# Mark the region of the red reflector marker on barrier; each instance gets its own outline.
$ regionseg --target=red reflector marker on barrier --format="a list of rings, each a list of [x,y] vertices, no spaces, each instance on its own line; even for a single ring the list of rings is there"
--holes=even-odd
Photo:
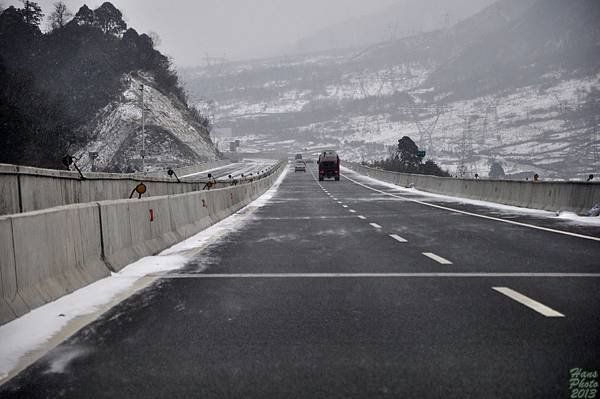
[[[153,222],[154,220],[154,213],[153,209],[151,209],[149,210],[150,216],[150,222]]]

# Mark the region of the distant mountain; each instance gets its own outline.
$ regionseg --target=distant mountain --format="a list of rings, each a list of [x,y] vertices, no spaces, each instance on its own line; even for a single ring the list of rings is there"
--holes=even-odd
[[[234,136],[244,141],[244,148],[285,151],[317,151],[321,148],[337,148],[345,159],[363,160],[383,158],[401,136],[409,136],[437,162],[455,174],[485,175],[491,163],[501,162],[508,175],[534,171],[544,177],[569,178],[600,174],[600,67],[599,2],[595,0],[501,0],[449,28],[376,44],[360,51],[349,49],[243,63],[227,64],[185,71],[186,86],[196,106],[210,108],[220,127],[230,128]]]
[[[491,34],[508,28],[512,22],[522,19],[523,14],[538,0],[499,0],[475,14],[461,21],[447,29],[442,29],[393,41],[383,42],[369,48],[360,54],[357,58],[364,59],[371,63],[376,62],[383,65],[392,65],[409,61],[432,62],[438,65],[447,63],[477,43],[487,43],[485,39]]]
[[[373,14],[351,19],[320,30],[298,41],[295,46],[296,52],[308,53],[350,47],[364,47],[375,43],[396,40],[404,37],[446,28],[458,21],[465,19],[491,4],[495,0],[468,0],[454,1],[450,7],[447,0],[402,0]]]
[[[110,171],[140,169],[139,149],[135,137],[140,129],[139,103],[136,107],[134,83],[147,82],[150,99],[161,98],[158,102],[147,101],[149,139],[147,149],[152,156],[157,150],[152,143],[168,143],[173,155],[160,158],[148,157],[149,168],[163,167],[163,161],[169,160],[178,165],[217,158],[217,152],[209,138],[208,121],[187,105],[187,99],[168,58],[155,49],[151,38],[127,27],[120,11],[107,1],[94,10],[83,5],[71,20],[62,20],[46,33],[41,32],[42,10],[35,2],[24,2],[23,8],[8,7],[0,15],[0,162],[59,168],[65,153],[84,155],[93,145],[89,140],[100,140],[103,135],[103,127],[110,127],[111,137],[99,150],[98,166],[103,170]]]
[[[526,9],[518,19],[509,19],[506,25],[484,36],[440,66],[430,77],[426,84],[436,87],[437,91],[450,91],[454,93],[473,94],[518,87],[540,81],[548,73],[562,72],[562,78],[586,76],[597,73],[600,62],[600,2],[596,0],[541,0]],[[518,0],[516,4],[523,6],[524,1]]]

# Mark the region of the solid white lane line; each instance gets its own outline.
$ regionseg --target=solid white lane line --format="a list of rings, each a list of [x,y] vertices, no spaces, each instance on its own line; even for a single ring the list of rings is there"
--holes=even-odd
[[[375,223],[369,223],[371,226],[377,229],[381,229],[383,227]]]
[[[423,252],[422,254],[436,261],[441,264],[445,264],[447,265],[452,264],[452,262],[444,258],[433,253],[427,252]]]
[[[560,313],[553,309],[522,294],[507,287],[492,287],[492,289],[505,295],[514,300],[547,317],[565,317],[565,314]]]
[[[356,211],[352,209],[349,209],[349,212],[354,213],[356,213]]]
[[[474,213],[460,210],[444,206],[433,204],[415,199],[394,194],[373,188],[359,182],[342,174],[343,177],[363,187],[376,192],[403,200],[412,202],[427,206],[452,212],[501,222],[539,230],[581,238],[596,241],[600,241],[600,237],[596,237],[559,230],[515,221],[484,215]]]
[[[341,205],[345,208],[347,208],[349,206],[347,205]]]
[[[165,278],[439,278],[504,278],[508,277],[513,278],[600,278],[600,273],[538,273],[534,272],[528,273],[482,273],[460,272],[455,273],[441,272],[424,272],[422,273],[240,273],[224,274],[192,273],[166,274],[156,273],[149,276]]]
[[[396,234],[390,234],[390,238],[391,237],[399,242],[405,243],[406,241],[407,243],[407,240],[403,238]]]
[[[366,217],[361,215],[358,215],[358,219],[359,218],[363,220],[366,220]]]

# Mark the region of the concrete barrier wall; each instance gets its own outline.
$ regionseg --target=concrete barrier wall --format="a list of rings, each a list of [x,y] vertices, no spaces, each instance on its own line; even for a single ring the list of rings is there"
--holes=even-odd
[[[5,323],[35,308],[109,275],[111,271],[116,271],[144,256],[153,255],[223,219],[246,205],[266,191],[274,182],[288,164],[281,163],[252,182],[218,189],[135,200],[116,200],[70,205],[0,217],[0,325]]]
[[[0,275],[2,279],[2,300],[0,314],[2,318],[0,322],[5,322],[28,311],[108,275],[109,271],[102,260],[99,208],[94,204],[77,204],[47,210],[30,212],[9,216],[0,217]]]
[[[180,195],[156,197],[134,201],[106,201],[98,203],[101,217],[105,259],[111,270],[117,271],[139,258],[156,253],[225,218],[245,206],[266,191],[272,184],[285,165],[281,166],[266,177],[251,183],[223,188]]]
[[[201,179],[186,181],[179,183],[175,179],[131,174],[85,173],[86,180],[81,180],[77,172],[35,168],[12,165],[0,164],[0,188],[2,192],[0,199],[0,215],[4,215],[27,212],[76,203],[84,203],[98,201],[124,199],[129,197],[132,191],[139,182],[143,182],[148,187],[144,197],[151,197],[177,194],[202,190],[206,182]],[[192,170],[203,170],[224,165],[230,161],[218,161],[211,163],[203,164],[188,168]],[[218,182],[216,188],[228,186],[228,182]]]
[[[343,166],[362,174],[383,181],[404,187],[413,185],[417,189],[438,194],[462,197],[499,203],[509,205],[553,211],[567,211],[584,214],[595,204],[600,203],[600,184],[596,183],[574,182],[543,182],[504,180],[482,180],[449,178],[393,172],[366,167],[356,163],[343,162]]]

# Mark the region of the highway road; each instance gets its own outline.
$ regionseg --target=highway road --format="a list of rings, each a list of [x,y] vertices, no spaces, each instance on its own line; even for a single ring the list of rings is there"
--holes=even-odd
[[[600,229],[523,214],[513,214],[401,192],[346,171],[341,181],[315,181],[313,164],[307,173],[289,172],[273,199],[250,215],[243,226],[202,250],[183,269],[164,275],[155,284],[125,300],[1,387],[0,397],[198,398],[571,398],[570,369],[600,372]]]
[[[209,173],[218,181],[224,180],[228,180],[230,175],[234,178],[238,178],[242,175],[247,176],[251,174],[257,174],[269,167],[277,163],[277,161],[269,159],[245,159],[239,162],[234,162],[224,166],[206,170],[201,172],[191,174],[179,177],[183,180],[206,179]]]

